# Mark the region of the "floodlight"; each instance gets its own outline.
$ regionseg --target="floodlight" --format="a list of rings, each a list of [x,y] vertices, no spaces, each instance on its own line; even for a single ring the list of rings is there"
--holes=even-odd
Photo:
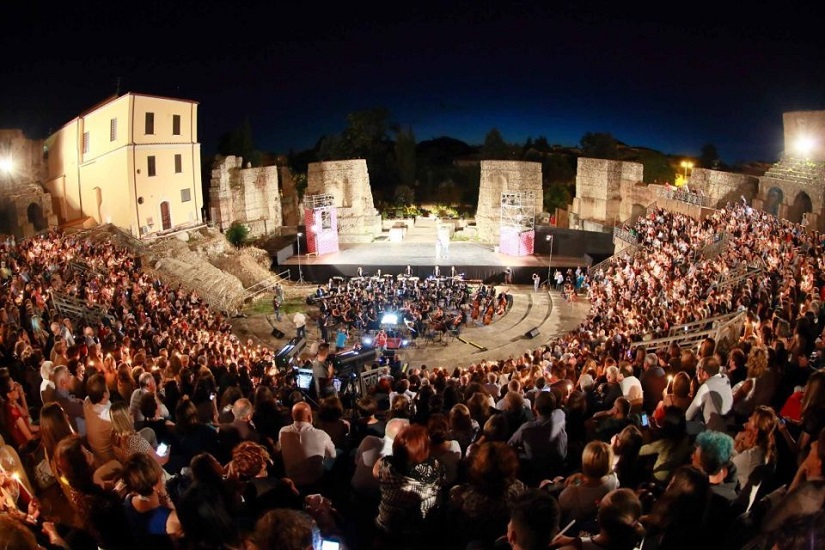
[[[395,313],[387,313],[382,316],[381,320],[381,324],[385,324],[394,325],[398,324],[398,315]]]
[[[0,172],[7,174],[11,174],[12,170],[13,172],[14,165],[13,161],[11,157],[4,157],[0,159]]]
[[[797,139],[796,148],[799,154],[803,156],[808,156],[813,149],[815,145],[814,139],[809,136],[802,136]]]

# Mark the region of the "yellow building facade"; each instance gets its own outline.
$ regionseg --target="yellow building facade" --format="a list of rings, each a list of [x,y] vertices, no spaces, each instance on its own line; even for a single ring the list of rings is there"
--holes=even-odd
[[[100,224],[111,223],[139,237],[196,225],[202,223],[203,198],[201,184],[200,145],[197,139],[197,102],[131,93],[107,100],[69,122],[46,139],[47,169],[48,175],[46,187],[53,197],[54,209],[61,224],[91,218]]]

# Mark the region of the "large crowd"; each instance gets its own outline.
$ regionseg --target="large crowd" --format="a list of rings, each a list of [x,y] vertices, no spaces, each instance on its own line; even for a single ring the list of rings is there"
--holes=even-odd
[[[327,538],[346,548],[570,549],[817,548],[825,538],[825,374],[822,355],[825,315],[822,236],[740,204],[731,204],[702,221],[654,208],[635,224],[639,247],[615,258],[583,282],[593,309],[578,329],[519,356],[459,365],[411,365],[405,370],[388,368],[365,395],[339,396],[332,384],[298,389],[296,377],[275,367],[273,350],[236,339],[228,322],[193,292],[152,279],[128,250],[54,231],[20,242],[0,242],[0,400],[0,538],[10,548],[319,549]],[[476,298],[465,286],[386,283],[379,292],[367,281],[346,284],[322,306],[344,325],[380,306],[411,312],[425,303],[428,319],[442,309],[469,312]],[[674,327],[738,311],[746,316],[740,335],[723,346],[709,336],[695,349],[674,344],[649,351],[645,341],[669,334]],[[68,296],[106,314],[84,323],[58,314],[56,296]],[[321,343],[315,353],[301,358],[318,378],[332,375],[329,344]],[[721,284],[745,265],[760,265],[759,275]],[[703,248],[726,233],[728,244],[704,255]]]

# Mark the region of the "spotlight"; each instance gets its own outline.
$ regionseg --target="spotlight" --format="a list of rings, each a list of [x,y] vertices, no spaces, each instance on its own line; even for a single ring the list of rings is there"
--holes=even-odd
[[[402,339],[401,344],[402,347],[405,347],[409,345],[409,340],[407,339]]]
[[[361,341],[363,345],[368,346],[372,345],[374,339],[370,336],[363,336]]]

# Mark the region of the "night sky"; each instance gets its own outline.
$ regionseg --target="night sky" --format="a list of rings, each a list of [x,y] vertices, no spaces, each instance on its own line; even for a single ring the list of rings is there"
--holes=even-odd
[[[0,43],[6,58],[0,66],[0,128],[22,128],[29,137],[41,138],[115,92],[118,76],[121,90],[191,99],[199,101],[199,137],[205,153],[214,152],[220,134],[239,125],[248,115],[258,149],[280,153],[312,147],[322,135],[343,131],[348,113],[378,106],[388,107],[393,122],[412,127],[418,141],[446,135],[479,145],[494,126],[512,143],[543,135],[552,144],[575,145],[586,132],[608,132],[626,144],[654,148],[666,153],[697,156],[705,143],[715,144],[724,162],[776,161],[782,150],[782,112],[825,109],[825,40],[822,2],[786,2],[767,8],[737,1],[738,8],[721,7],[721,3],[664,3],[639,7],[638,3],[461,1],[455,2],[318,3],[192,1],[78,2],[43,3],[11,0],[2,4]]]

